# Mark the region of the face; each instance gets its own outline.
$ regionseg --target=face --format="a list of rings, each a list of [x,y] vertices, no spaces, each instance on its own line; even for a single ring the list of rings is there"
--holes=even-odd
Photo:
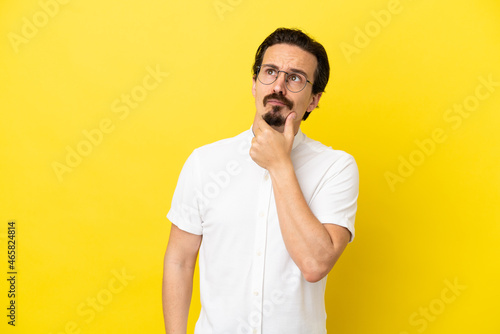
[[[305,88],[301,91],[296,93],[289,91],[286,86],[285,73],[280,72],[277,79],[274,83],[267,85],[262,84],[257,78],[253,79],[252,93],[255,99],[256,111],[254,122],[257,117],[263,118],[269,124],[278,131],[283,132],[284,128],[284,122],[287,116],[292,112],[296,112],[296,118],[294,122],[294,127],[295,133],[298,131],[302,118],[306,111],[309,112],[316,108],[322,93],[312,95],[312,85],[307,83]],[[263,58],[262,65],[270,65],[281,71],[289,72],[304,72],[308,80],[314,83],[314,75],[317,65],[316,57],[312,54],[294,45],[282,44],[277,44],[268,48],[265,53]]]

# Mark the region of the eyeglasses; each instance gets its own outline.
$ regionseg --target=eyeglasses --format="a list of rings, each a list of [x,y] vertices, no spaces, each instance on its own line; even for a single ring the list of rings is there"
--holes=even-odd
[[[296,93],[302,91],[306,87],[307,83],[313,84],[306,78],[304,74],[296,72],[287,72],[279,70],[275,67],[270,65],[263,65],[257,67],[258,73],[258,79],[261,83],[265,85],[269,85],[275,82],[278,77],[280,72],[285,73],[285,80],[287,89],[291,92]]]

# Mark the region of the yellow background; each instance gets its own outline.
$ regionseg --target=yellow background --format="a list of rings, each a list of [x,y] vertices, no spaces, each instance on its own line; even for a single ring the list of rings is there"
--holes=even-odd
[[[324,1],[250,1],[246,0],[166,1],[26,0],[3,0],[0,5],[0,103],[1,253],[7,253],[7,221],[15,220],[18,228],[17,327],[7,326],[7,281],[1,280],[2,333],[162,333],[161,284],[162,262],[170,227],[166,215],[182,164],[194,148],[248,130],[255,110],[251,90],[251,67],[256,48],[277,26],[299,27],[319,40],[328,51],[332,69],[330,81],[318,108],[303,125],[303,132],[329,146],[350,152],[357,160],[361,181],[355,239],[329,276],[327,291],[328,332],[346,334],[499,333],[500,183],[500,87],[478,88],[483,98],[466,117],[448,112],[456,104],[472,103],[481,78],[500,82],[500,3],[496,0],[459,1],[401,0],[398,7],[393,0]],[[88,154],[69,171],[57,174],[53,163],[66,164],[67,151],[78,147]],[[112,104],[131,92],[148,94],[127,114]],[[441,128],[446,139],[422,156],[415,141],[424,141]],[[97,144],[86,148],[84,131],[97,130],[104,120],[108,130]],[[402,160],[411,158],[419,164],[403,178],[398,171]],[[200,306],[195,290],[188,330],[193,330]],[[141,88],[149,68],[163,73],[159,81],[148,80],[149,90]],[[379,24],[374,17],[390,9],[398,12]],[[7,277],[7,257],[2,254],[2,277]],[[97,300],[99,309],[91,316],[89,300]],[[459,283],[461,290],[453,295],[447,284]],[[116,280],[116,272],[126,273],[125,283]],[[358,35],[369,28],[369,42]],[[387,175],[399,175],[398,182],[388,182]],[[355,53],[345,53],[346,44],[357,49]],[[36,21],[35,31],[26,27]]]

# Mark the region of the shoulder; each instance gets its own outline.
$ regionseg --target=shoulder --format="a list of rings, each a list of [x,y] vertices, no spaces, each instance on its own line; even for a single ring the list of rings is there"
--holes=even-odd
[[[229,149],[233,147],[238,147],[241,143],[245,143],[250,141],[252,136],[251,130],[247,130],[233,137],[222,139],[212,143],[206,144],[194,150],[200,153],[210,152],[208,153],[223,151]]]
[[[216,168],[221,164],[225,165],[228,161],[237,160],[241,158],[247,158],[251,142],[252,134],[251,130],[247,130],[233,137],[224,139],[198,147],[191,154],[190,158],[196,160],[198,165],[203,169],[212,167]]]
[[[356,161],[352,155],[342,150],[333,149],[332,147],[327,146],[320,142],[316,140],[312,139],[308,137],[304,134],[304,138],[301,144],[298,148],[299,149],[297,153],[302,156],[309,161],[313,161],[318,164],[323,165],[335,166],[339,167],[351,165],[357,168]]]

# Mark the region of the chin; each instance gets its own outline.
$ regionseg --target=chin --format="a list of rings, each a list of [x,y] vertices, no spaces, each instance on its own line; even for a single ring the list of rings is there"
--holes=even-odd
[[[284,126],[286,121],[286,117],[281,114],[281,113],[273,111],[268,112],[261,116],[267,124],[276,129],[285,127]]]

